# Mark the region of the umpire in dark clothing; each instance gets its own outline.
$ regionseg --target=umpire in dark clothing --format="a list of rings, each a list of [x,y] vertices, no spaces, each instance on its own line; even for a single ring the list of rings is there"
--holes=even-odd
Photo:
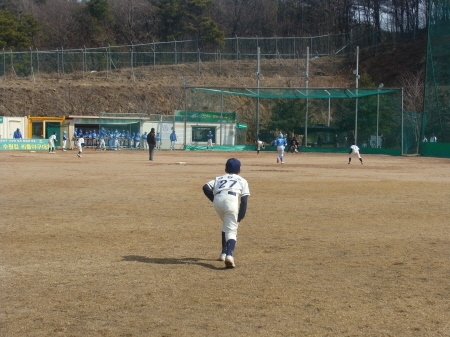
[[[156,144],[155,129],[153,128],[151,128],[151,130],[149,134],[147,136],[147,140],[149,151],[149,160],[152,161],[153,161],[153,157],[154,151]]]

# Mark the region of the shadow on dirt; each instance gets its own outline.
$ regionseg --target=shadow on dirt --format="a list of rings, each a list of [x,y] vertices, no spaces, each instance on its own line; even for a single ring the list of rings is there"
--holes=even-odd
[[[216,261],[214,260],[203,259],[197,258],[179,258],[181,259],[173,258],[151,258],[143,256],[130,255],[128,256],[124,256],[122,261],[131,261],[144,263],[159,264],[178,264],[183,265],[187,264],[198,265],[209,269],[216,270],[222,270],[226,269],[225,266],[221,267],[216,266],[208,263],[200,262],[203,261]]]

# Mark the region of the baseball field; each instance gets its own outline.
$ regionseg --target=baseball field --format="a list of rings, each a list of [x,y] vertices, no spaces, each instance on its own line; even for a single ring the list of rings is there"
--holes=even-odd
[[[441,158],[401,157],[362,154],[364,166],[354,157],[350,166],[346,154],[303,153],[285,155],[285,165],[277,164],[275,152],[200,152],[168,151],[156,152],[154,162],[149,162],[146,151],[85,151],[80,159],[73,150],[56,154],[0,151],[1,181],[0,248],[0,337],[95,336],[133,337],[138,336],[421,336],[450,336],[450,207],[450,160]],[[242,161],[242,176],[248,181],[251,194],[245,219],[240,224],[235,255],[236,269],[227,269],[220,261],[221,225],[211,202],[203,195],[202,185],[223,172],[226,159],[236,157]]]

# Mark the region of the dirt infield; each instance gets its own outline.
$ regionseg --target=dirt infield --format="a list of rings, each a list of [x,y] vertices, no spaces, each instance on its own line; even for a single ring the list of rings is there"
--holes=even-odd
[[[0,151],[1,181],[0,335],[5,337],[56,336],[426,336],[450,336],[450,238],[449,234],[450,160],[435,158],[375,156],[364,155],[364,166],[355,159],[348,166],[346,154],[286,154],[286,163],[277,165],[275,153],[175,152],[156,152],[155,162],[149,162],[147,153],[142,151],[95,152],[87,150],[78,159],[74,150],[55,154]],[[224,163],[230,156],[242,160],[242,176],[248,180],[251,192],[247,215],[239,228],[235,269],[225,269],[223,262],[216,261],[220,251],[220,223],[211,203],[202,193],[203,184],[224,171]]]

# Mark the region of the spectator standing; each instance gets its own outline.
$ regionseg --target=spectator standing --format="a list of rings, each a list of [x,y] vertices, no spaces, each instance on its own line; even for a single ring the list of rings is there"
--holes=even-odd
[[[56,132],[54,132],[48,139],[49,149],[49,153],[54,154],[55,152],[55,142],[57,142],[56,136]]]
[[[23,138],[21,133],[20,128],[17,128],[13,135],[13,138],[16,139],[21,139]]]
[[[437,138],[433,132],[430,138],[430,142],[437,142]]]
[[[175,133],[175,130],[173,130],[172,134],[170,136],[171,145],[170,146],[170,150],[174,150],[175,148],[175,144],[177,140],[177,137]]]
[[[318,147],[322,147],[323,141],[323,136],[321,134],[318,136],[317,145],[318,143]]]
[[[338,134],[335,134],[334,139],[334,147],[337,148],[338,146]]]
[[[422,138],[422,142],[428,142],[428,140],[426,136],[424,134],[423,140]]]
[[[151,130],[147,137],[147,140],[149,152],[149,161],[153,161],[154,150],[156,146],[156,142],[155,129],[153,128],[151,128]]]

